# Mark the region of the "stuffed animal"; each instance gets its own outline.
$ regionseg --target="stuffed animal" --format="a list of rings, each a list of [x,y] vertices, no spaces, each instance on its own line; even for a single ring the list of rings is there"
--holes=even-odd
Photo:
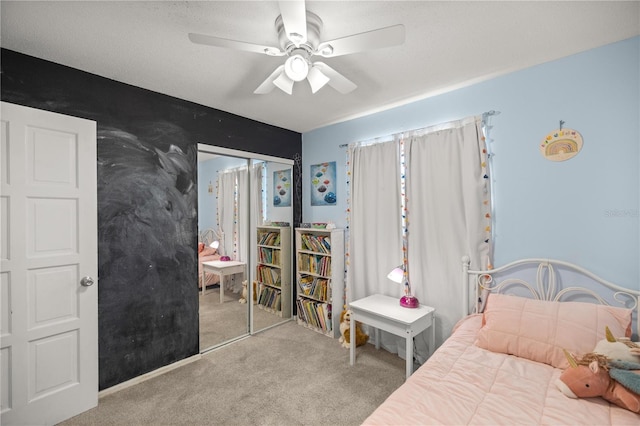
[[[610,360],[605,356],[595,353],[588,353],[578,361],[569,352],[564,350],[570,365],[571,366],[564,371],[556,382],[556,385],[562,393],[571,398],[593,397],[600,396],[611,403],[640,414],[640,363]]]
[[[351,310],[342,310],[340,317],[340,331],[341,335],[339,338],[339,342],[343,344],[341,345],[346,348],[350,348],[350,328]],[[360,322],[356,322],[356,347],[363,345],[369,340],[369,336],[364,333],[362,329],[362,325]]]
[[[243,303],[241,304],[247,303],[248,295],[248,283],[245,279],[242,283],[242,289],[241,296],[239,299],[239,303]]]
[[[631,362],[640,362],[640,345],[631,341],[629,338],[615,338],[608,327],[606,327],[605,332],[606,338],[598,342],[593,352],[604,355],[610,359],[615,360]]]
[[[247,303],[248,299],[248,283],[245,279],[242,283],[242,289],[241,296],[239,300],[240,303]],[[257,302],[257,292],[256,290],[257,284],[254,280],[253,285],[253,303],[256,304]]]

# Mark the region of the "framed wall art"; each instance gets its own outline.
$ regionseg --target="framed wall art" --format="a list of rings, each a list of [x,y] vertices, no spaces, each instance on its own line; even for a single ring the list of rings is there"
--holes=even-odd
[[[335,205],[337,201],[336,190],[336,161],[332,162],[327,162],[310,166],[311,196],[311,206],[320,206]]]

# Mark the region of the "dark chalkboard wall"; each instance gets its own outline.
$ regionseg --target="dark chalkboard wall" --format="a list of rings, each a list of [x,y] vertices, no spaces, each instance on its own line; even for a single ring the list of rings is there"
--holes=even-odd
[[[301,135],[297,133],[43,60],[8,50],[1,49],[1,97],[4,101],[97,121],[98,225],[99,297],[99,373],[101,390],[199,353],[197,266],[197,142],[296,160],[296,166],[300,165]],[[301,186],[297,185],[294,203],[294,222],[299,224],[301,217]],[[294,176],[297,183],[301,181],[300,168],[294,167]]]

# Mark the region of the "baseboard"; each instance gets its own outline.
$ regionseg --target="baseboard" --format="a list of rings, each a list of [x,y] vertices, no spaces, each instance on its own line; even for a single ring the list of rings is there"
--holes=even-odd
[[[98,398],[104,397],[129,387],[133,386],[160,375],[198,360],[201,359],[202,355],[198,354],[193,356],[162,367],[129,380],[98,392]]]

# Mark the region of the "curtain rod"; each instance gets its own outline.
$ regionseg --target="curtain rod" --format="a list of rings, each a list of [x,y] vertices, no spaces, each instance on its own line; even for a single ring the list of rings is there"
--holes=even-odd
[[[500,111],[491,110],[481,114],[483,118],[491,116],[498,115],[500,114]],[[350,145],[348,144],[340,144],[339,147],[340,148],[348,147]]]

